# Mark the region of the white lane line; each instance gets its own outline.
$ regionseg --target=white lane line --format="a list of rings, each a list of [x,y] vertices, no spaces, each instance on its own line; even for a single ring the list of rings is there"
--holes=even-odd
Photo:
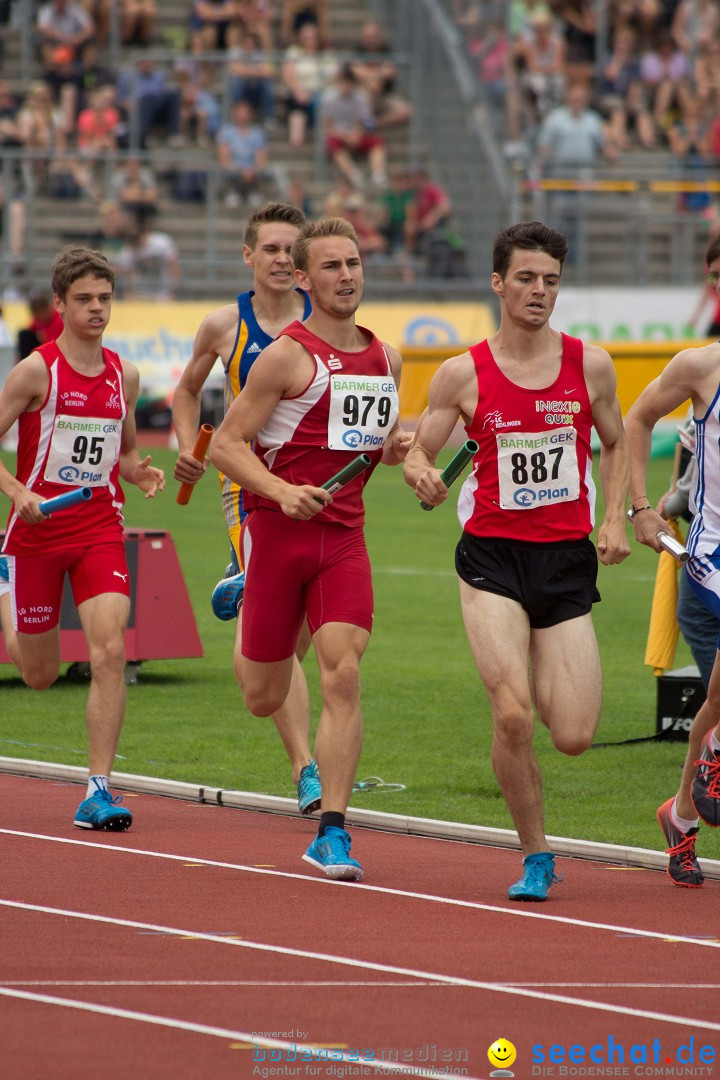
[[[518,906],[512,908],[366,884],[332,881],[326,878],[201,858],[185,855],[177,855],[137,848],[129,848],[118,845],[105,845],[94,842],[0,828],[0,834],[92,848],[96,851],[138,855],[166,860],[234,870],[242,872],[283,878],[328,887],[343,888],[464,908],[596,930],[706,948],[720,949],[720,940],[705,939],[664,931],[652,931],[621,925],[596,922],[534,911]]]
[[[41,1004],[57,1006],[189,1032],[217,1037],[226,1040],[249,1043],[265,1049],[286,1050],[308,1055],[306,1061],[315,1058],[358,1067],[363,1066],[420,1077],[439,1077],[452,1075],[446,1072],[428,1071],[422,1068],[362,1056],[353,1053],[347,1054],[340,1050],[329,1050],[300,1043],[294,1043],[283,1040],[260,1037],[253,1033],[200,1024],[152,1014],[48,995],[8,989],[0,986],[0,995]],[[469,1080],[481,1080],[476,1077]],[[336,1056],[327,1057],[331,1053]]]
[[[32,980],[0,979],[0,985],[19,987],[61,986],[140,987],[225,987],[229,988],[246,987],[371,987],[378,989],[401,987],[448,987],[452,984],[437,981],[401,980],[309,980],[305,979],[285,980],[109,980],[62,980],[54,979]],[[487,983],[493,989],[503,987],[607,989],[605,988],[683,990],[720,989],[720,983],[614,982],[522,982]]]
[[[451,984],[436,981],[402,980],[221,980],[51,980],[21,980],[0,978],[0,985],[17,987],[62,986],[141,987],[226,987],[230,988],[245,987],[371,987],[378,989],[401,987],[447,987]]]
[[[437,981],[457,987],[475,989],[551,1002],[598,1011],[653,1020],[687,1027],[692,1026],[706,1030],[720,1031],[719,1023],[612,1004],[548,993],[541,993],[515,986],[506,986],[455,976],[299,949],[225,937],[185,929],[97,915],[70,910],[0,899],[0,906],[16,909],[135,929],[158,931],[173,937],[188,937],[213,943],[265,953],[293,957],[430,981]]]

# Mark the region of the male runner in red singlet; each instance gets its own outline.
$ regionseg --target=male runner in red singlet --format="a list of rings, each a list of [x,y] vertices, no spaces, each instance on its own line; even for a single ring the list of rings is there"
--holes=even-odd
[[[363,867],[350,856],[350,837],[344,823],[362,745],[359,664],[369,640],[373,608],[371,573],[364,537],[362,491],[375,464],[396,464],[404,458],[410,438],[397,427],[400,354],[354,323],[364,284],[356,234],[348,221],[330,218],[306,227],[292,248],[297,284],[311,295],[312,313],[304,323],[294,322],[255,360],[244,388],[227,413],[211,448],[212,463],[244,489],[247,514],[241,539],[246,577],[242,624],[242,685],[246,706],[256,716],[272,715],[287,697],[298,633],[306,617],[320,668],[323,705],[314,746],[322,780],[320,831],[303,858],[332,878],[360,880]],[[332,496],[321,486],[360,452],[368,453],[373,465]]]
[[[593,527],[594,493],[589,432],[594,425],[601,441],[600,470],[607,514],[598,532],[598,553],[603,564],[620,563],[629,553],[624,517],[628,482],[628,460],[612,362],[606,351],[555,331],[549,327],[567,247],[565,236],[539,222],[517,224],[498,233],[493,250],[492,286],[501,306],[500,330],[491,338],[444,362],[431,382],[428,407],[421,419],[404,467],[405,477],[420,499],[437,506],[449,494],[434,463],[460,417],[479,449],[457,505],[463,533],[455,553],[463,616],[474,659],[490,699],[494,722],[493,767],[524,849],[524,877],[508,890],[511,900],[544,900],[555,877],[554,860],[545,838],[540,769],[532,745],[535,706],[557,749],[572,756],[582,753],[592,743],[601,704],[601,668],[590,611],[599,596],[596,589],[597,555],[588,537]]]
[[[134,410],[139,388],[139,372],[101,344],[110,315],[115,275],[104,256],[94,251],[72,247],[61,250],[52,267],[53,301],[65,324],[59,339],[41,346],[13,369],[0,395],[0,437],[19,419],[19,434],[16,478],[0,463],[0,489],[12,502],[3,552],[7,558],[20,670],[25,682],[34,689],[44,689],[57,679],[60,665],[59,620],[64,575],[68,573],[90,657],[91,676],[86,713],[89,742],[89,782],[86,796],[77,810],[74,824],[82,828],[125,830],[133,818],[107,790],[124,714],[124,634],[130,611],[129,573],[125,557],[120,479],[136,484],[150,498],[165,486],[163,473],[137,454]],[[92,499],[46,517],[38,507],[42,502],[82,486],[92,488]]]
[[[183,372],[173,397],[173,418],[180,450],[174,472],[177,481],[194,484],[202,477],[208,463],[198,461],[191,455],[200,422],[202,389],[219,356],[225,371],[225,411],[239,394],[257,357],[290,322],[307,317],[311,309],[307,295],[296,288],[291,249],[307,219],[299,208],[284,203],[267,203],[249,217],[244,235],[243,260],[253,271],[253,288],[207,315],[198,329],[191,358]],[[310,709],[306,679],[300,662],[310,644],[306,631],[301,636],[289,696],[273,717],[290,761],[301,813],[309,814],[320,808],[321,783],[310,747]],[[212,600],[213,611],[224,620],[239,619],[235,638],[234,663],[239,679],[242,661],[240,645],[244,578],[240,548],[241,525],[245,515],[242,490],[226,476],[221,476],[222,504],[234,562],[214,590]]]

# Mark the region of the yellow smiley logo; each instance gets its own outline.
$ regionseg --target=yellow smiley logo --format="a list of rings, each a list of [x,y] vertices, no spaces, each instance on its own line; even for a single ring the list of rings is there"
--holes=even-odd
[[[500,1038],[495,1041],[488,1049],[488,1058],[491,1064],[498,1068],[508,1068],[513,1064],[516,1059],[516,1050],[513,1044],[506,1039]]]

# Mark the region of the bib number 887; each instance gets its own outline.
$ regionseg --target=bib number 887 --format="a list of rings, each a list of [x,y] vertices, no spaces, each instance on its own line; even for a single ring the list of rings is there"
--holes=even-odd
[[[515,453],[511,456],[512,474],[512,479],[515,484],[522,485],[527,484],[530,479],[535,483],[542,483],[549,479],[557,480],[559,474],[560,464],[563,453],[563,447],[556,447],[548,450],[547,455],[543,452],[534,453],[530,456],[520,453]],[[550,470],[547,458],[553,458]]]

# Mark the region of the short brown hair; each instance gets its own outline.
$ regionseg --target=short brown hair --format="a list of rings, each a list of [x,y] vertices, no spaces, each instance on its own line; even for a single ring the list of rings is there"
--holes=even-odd
[[[322,219],[316,222],[307,224],[293,245],[292,254],[295,268],[305,272],[307,267],[309,248],[313,240],[335,236],[347,238],[359,249],[359,244],[356,232],[351,223],[342,217],[331,217]]]
[[[720,231],[718,231],[710,243],[706,252],[705,259],[706,266],[708,266],[716,259],[720,256]]]
[[[66,297],[68,288],[77,280],[82,277],[88,275],[107,280],[113,290],[115,285],[115,274],[107,259],[101,252],[85,248],[70,246],[66,246],[58,254],[53,263],[51,273],[51,282],[53,293],[64,301]]]
[[[506,276],[514,249],[543,251],[559,262],[561,269],[568,250],[567,238],[561,233],[539,221],[517,223],[498,232],[494,241],[492,257],[492,270],[502,278]]]
[[[283,222],[301,229],[306,225],[306,217],[301,209],[289,204],[268,202],[253,213],[247,221],[243,242],[249,248],[254,249],[260,226],[264,224]]]

